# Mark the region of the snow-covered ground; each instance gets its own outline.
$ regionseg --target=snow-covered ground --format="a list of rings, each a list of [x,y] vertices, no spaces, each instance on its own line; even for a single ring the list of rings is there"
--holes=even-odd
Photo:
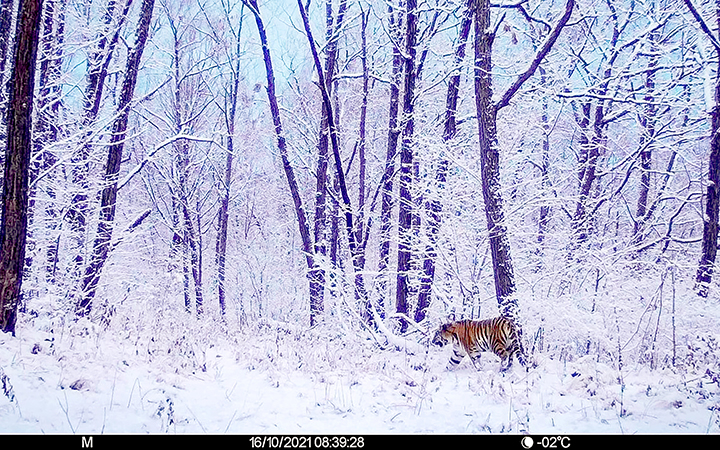
[[[538,366],[527,374],[517,363],[505,377],[498,372],[499,360],[492,355],[483,356],[479,371],[465,360],[456,371],[444,370],[451,349],[431,348],[417,355],[396,349],[381,350],[360,335],[327,326],[307,331],[269,324],[241,333],[220,332],[210,339],[212,324],[206,323],[184,332],[149,335],[108,333],[90,324],[73,324],[51,334],[21,325],[16,337],[0,333],[0,433],[329,433],[333,434],[380,433],[716,433],[720,432],[720,388],[710,375],[684,370],[655,369],[628,364],[620,370],[591,356],[560,362],[542,354],[534,355]]]

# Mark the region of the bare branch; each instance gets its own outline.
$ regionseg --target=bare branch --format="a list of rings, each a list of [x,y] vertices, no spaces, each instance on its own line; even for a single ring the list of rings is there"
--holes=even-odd
[[[523,73],[517,79],[505,93],[501,99],[494,107],[496,111],[508,105],[512,98],[526,81],[532,76],[539,66],[542,61],[551,49],[571,16],[575,4],[575,0],[568,0],[564,13],[555,28],[551,33],[541,49],[536,55],[529,68]]]
[[[720,56],[720,44],[708,26],[694,6],[691,0],[684,0],[684,2],[699,25],[703,31],[707,36],[715,48],[717,54]]]

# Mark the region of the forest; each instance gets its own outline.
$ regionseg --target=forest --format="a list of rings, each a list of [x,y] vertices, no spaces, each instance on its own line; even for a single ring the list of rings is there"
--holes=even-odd
[[[720,4],[704,0],[45,0],[0,0],[0,157],[2,196],[0,255],[0,431],[286,432],[389,431],[412,432],[665,431],[720,432],[720,287],[717,258],[720,208]],[[493,355],[446,372],[449,350],[430,346],[431,335],[445,322],[498,316],[511,320],[533,365],[501,375]],[[297,406],[298,428],[276,425],[287,420],[244,410],[232,394],[238,384],[260,390],[292,385],[280,398],[314,396],[314,407]],[[200,376],[223,386],[214,393],[235,412],[221,417],[187,397]],[[47,417],[31,412],[37,380],[54,380],[40,389],[57,399]],[[489,398],[496,409],[451,409],[461,425],[443,419],[443,407],[470,396],[476,406]],[[379,413],[383,401],[404,405],[401,413]],[[122,407],[138,420],[119,418]],[[356,396],[379,399],[369,406]]]

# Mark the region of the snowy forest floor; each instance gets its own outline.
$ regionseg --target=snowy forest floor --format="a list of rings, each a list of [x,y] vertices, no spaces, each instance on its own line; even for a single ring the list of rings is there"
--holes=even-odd
[[[238,333],[208,333],[217,325],[195,321],[196,329],[184,329],[165,316],[153,333],[134,332],[129,321],[124,326],[126,334],[106,331],[88,322],[66,325],[52,333],[21,325],[15,337],[0,333],[0,433],[329,433],[333,434],[414,433],[720,433],[720,388],[711,375],[628,364],[621,371],[591,355],[564,362],[536,353],[537,367],[528,373],[516,363],[507,375],[499,374],[499,360],[493,355],[483,355],[478,371],[466,359],[454,372],[444,369],[451,349],[430,347],[422,354],[412,354],[398,349],[382,350],[353,330],[327,325],[307,330],[267,322]]]

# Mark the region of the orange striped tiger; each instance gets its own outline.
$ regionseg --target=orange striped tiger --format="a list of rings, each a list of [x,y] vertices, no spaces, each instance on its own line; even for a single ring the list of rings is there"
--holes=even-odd
[[[447,368],[451,369],[457,366],[468,353],[474,365],[479,361],[481,352],[490,351],[502,359],[501,369],[503,373],[511,367],[513,354],[523,366],[527,367],[524,351],[515,326],[503,316],[490,319],[476,321],[470,320],[463,320],[445,324],[440,327],[432,340],[433,344],[441,347],[451,342],[453,343],[454,353],[449,362]]]

